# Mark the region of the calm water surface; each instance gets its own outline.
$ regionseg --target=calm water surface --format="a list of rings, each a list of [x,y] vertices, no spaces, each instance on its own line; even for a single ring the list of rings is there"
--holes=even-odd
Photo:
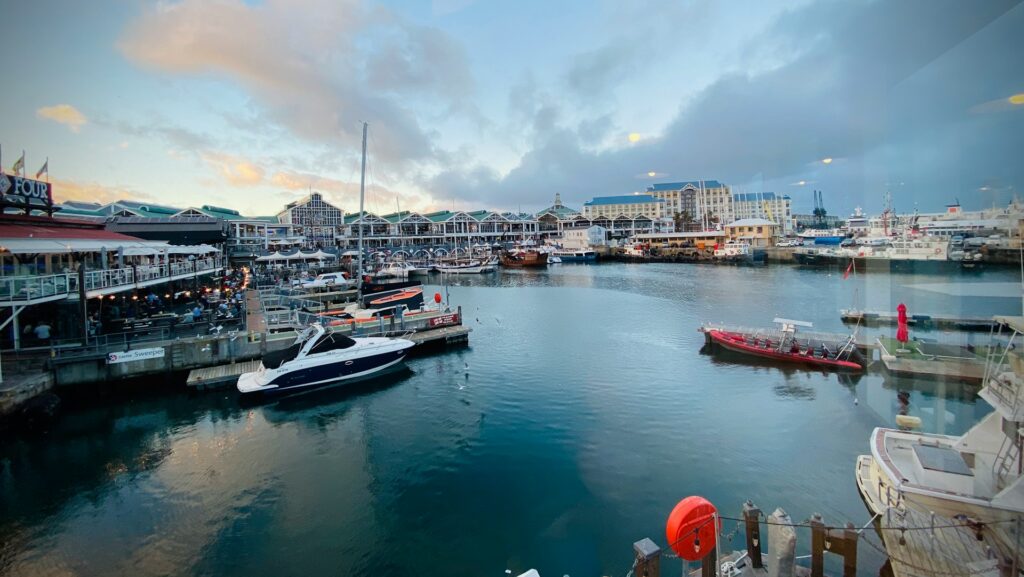
[[[913,288],[916,283],[1014,281],[1012,272],[960,278],[880,276],[842,280],[840,275],[781,266],[749,269],[707,265],[554,265],[548,272],[513,271],[482,278],[458,278],[448,291],[473,328],[470,348],[410,359],[408,371],[371,385],[321,392],[254,407],[241,406],[229,391],[190,395],[177,388],[137,386],[132,395],[105,393],[101,399],[67,402],[61,419],[46,432],[7,434],[0,439],[0,573],[11,575],[340,575],[501,576],[535,567],[545,576],[625,575],[631,564],[631,543],[646,536],[664,544],[664,521],[677,500],[694,493],[709,498],[727,515],[736,515],[748,497],[768,511],[782,506],[798,521],[820,511],[828,522],[865,524],[868,516],[854,486],[853,467],[873,427],[893,424],[899,390],[910,394],[910,413],[922,417],[925,430],[959,435],[991,409],[967,387],[895,380],[877,372],[858,378],[791,370],[703,354],[698,325],[705,320],[767,326],[775,315],[813,321],[818,329],[841,330],[837,310],[854,305],[888,310],[905,301],[913,312],[975,315],[1020,314],[1019,299],[973,299]],[[861,547],[861,574],[876,574],[881,555]],[[662,571],[677,576],[682,565],[673,559]],[[810,536],[801,533],[801,550],[807,550]]]

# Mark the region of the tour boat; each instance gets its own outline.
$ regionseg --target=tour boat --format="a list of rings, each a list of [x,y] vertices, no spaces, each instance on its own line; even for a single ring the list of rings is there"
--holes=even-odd
[[[500,260],[502,266],[518,268],[537,267],[542,267],[547,265],[548,253],[538,251],[534,249],[527,249],[501,253]]]
[[[578,250],[557,250],[551,256],[559,258],[561,262],[591,262],[596,261],[597,256],[595,251],[584,249]]]
[[[313,324],[303,331],[292,345],[285,349],[266,353],[257,371],[242,374],[237,383],[237,388],[241,394],[267,394],[309,389],[339,382],[365,379],[400,364],[414,343],[408,340],[383,337],[352,338],[329,331],[319,324]]]
[[[1024,317],[995,317],[1000,337],[1004,327],[1009,329],[1009,340],[999,353],[990,355],[985,372],[985,385],[978,394],[994,409],[961,436],[922,433],[894,428],[875,428],[870,439],[870,454],[859,456],[856,466],[856,481],[860,492],[871,513],[879,515],[896,514],[907,507],[927,514],[933,512],[944,517],[965,518],[985,527],[1004,547],[1012,550],[1019,547],[1019,522],[1024,516],[1024,481],[1020,449],[1024,431],[1020,426],[1024,418],[1024,356],[1014,345],[1024,331]]]
[[[486,265],[477,260],[458,262],[438,263],[434,269],[443,274],[478,274],[489,271],[485,270]]]
[[[811,339],[800,340],[796,334],[796,326],[811,326],[810,324],[786,319],[776,319],[782,326],[781,330],[767,332],[763,334],[752,334],[711,327],[702,330],[709,342],[729,351],[767,359],[842,371],[863,371],[866,362],[857,347],[852,336],[844,342],[815,341]]]

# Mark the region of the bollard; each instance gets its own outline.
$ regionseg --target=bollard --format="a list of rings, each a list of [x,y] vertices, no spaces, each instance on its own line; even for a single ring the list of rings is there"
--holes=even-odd
[[[783,509],[777,508],[768,518],[768,556],[767,571],[768,577],[793,577],[795,573],[796,540],[796,533],[789,516]]]
[[[660,548],[649,538],[645,538],[633,544],[634,554],[634,566],[633,574],[638,577],[660,577]]]
[[[743,506],[743,516],[745,524],[746,544],[748,555],[752,563],[753,569],[762,569],[763,565],[759,519],[761,511],[748,499]]]

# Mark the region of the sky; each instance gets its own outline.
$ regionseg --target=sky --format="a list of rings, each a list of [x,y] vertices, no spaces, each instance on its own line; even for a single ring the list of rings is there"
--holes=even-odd
[[[0,108],[0,164],[8,171],[24,150],[30,176],[48,160],[55,198],[103,202],[131,199],[180,207],[210,205],[229,207],[251,216],[277,214],[285,204],[316,190],[347,211],[357,211],[362,122],[368,123],[367,210],[541,210],[558,194],[575,209],[593,197],[641,192],[651,183],[716,178],[739,192],[771,191],[792,196],[795,212],[810,212],[813,189],[821,190],[830,214],[847,214],[858,206],[878,212],[888,192],[897,211],[937,211],[958,199],[967,210],[1004,204],[1024,188],[1024,6],[1013,0],[688,0],[581,1],[423,0],[90,0],[0,0],[6,26],[0,41],[0,65],[5,71]]]

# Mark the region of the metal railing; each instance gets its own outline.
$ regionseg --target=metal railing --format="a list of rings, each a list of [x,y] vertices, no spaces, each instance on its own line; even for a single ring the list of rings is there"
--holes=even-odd
[[[16,303],[21,302],[30,302],[37,299],[60,295],[65,295],[77,289],[77,278],[70,274],[53,274],[55,275],[35,276],[0,277],[0,302]]]

